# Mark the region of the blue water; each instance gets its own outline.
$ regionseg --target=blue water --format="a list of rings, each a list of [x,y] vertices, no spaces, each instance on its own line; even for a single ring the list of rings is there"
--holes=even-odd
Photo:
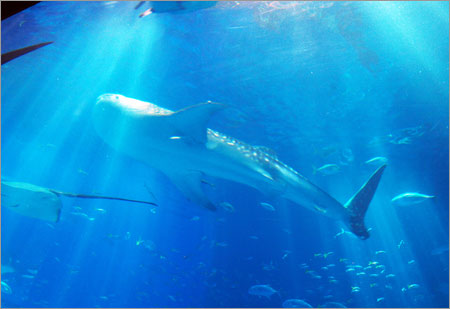
[[[158,207],[111,201],[63,198],[61,220],[54,224],[21,215],[2,206],[1,227],[1,250],[2,272],[9,265],[15,271],[2,274],[2,307],[279,307],[288,299],[300,299],[315,307],[334,301],[349,307],[449,307],[448,233],[449,229],[448,127],[449,2],[221,2],[210,8],[184,13],[153,14],[138,18],[148,5],[135,10],[136,2],[42,2],[2,22],[2,53],[49,40],[54,43],[3,65],[1,77],[1,179],[30,183],[67,192],[108,195],[158,202]],[[264,194],[243,185],[209,177],[203,189],[214,203],[229,202],[236,210],[230,213],[221,208],[214,213],[189,202],[162,173],[110,148],[95,132],[91,117],[96,98],[103,93],[118,93],[176,110],[208,100],[227,104],[230,108],[213,116],[207,126],[253,145],[262,145],[273,149],[283,161],[344,204],[377,168],[363,162],[380,155],[390,160],[365,218],[372,237],[364,241],[347,234],[336,236],[343,225],[288,201]],[[433,200],[405,207],[393,207],[390,199],[403,192],[418,192],[436,196]],[[278,292],[267,298],[248,294],[249,287],[265,283]],[[314,172],[314,168],[333,163],[341,167],[333,176]],[[260,206],[261,201],[274,206],[274,213]],[[362,267],[346,272],[351,264]]]

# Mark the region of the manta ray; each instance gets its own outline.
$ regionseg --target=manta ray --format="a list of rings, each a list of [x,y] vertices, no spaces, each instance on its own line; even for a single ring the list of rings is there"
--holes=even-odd
[[[353,197],[343,205],[299,173],[279,160],[275,154],[262,147],[253,146],[208,128],[207,123],[212,114],[227,107],[222,104],[209,101],[174,111],[146,102],[116,94],[105,94],[98,97],[93,112],[94,125],[99,136],[114,149],[161,171],[169,177],[175,185],[190,201],[212,210],[217,209],[202,190],[202,176],[207,175],[233,181],[253,187],[264,193],[279,196],[299,205],[342,222],[357,236],[362,239],[368,238],[369,234],[364,222],[364,217],[386,165],[380,166]]]
[[[103,199],[115,200],[147,204],[157,206],[155,203],[114,197],[70,193],[42,187],[24,182],[17,182],[1,181],[1,203],[2,207],[6,207],[22,215],[39,219],[52,222],[59,222],[62,206],[62,202],[60,198],[61,196],[76,198]]]

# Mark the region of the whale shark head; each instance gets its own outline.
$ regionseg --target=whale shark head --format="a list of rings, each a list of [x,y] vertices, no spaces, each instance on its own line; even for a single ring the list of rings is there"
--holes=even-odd
[[[98,134],[106,141],[110,143],[119,140],[121,136],[128,135],[129,131],[136,122],[136,118],[141,118],[148,113],[150,103],[145,102],[123,96],[119,94],[103,94],[97,98],[93,113],[94,125]]]
[[[98,97],[93,112],[93,120],[95,128],[99,136],[106,142],[117,149],[131,147],[143,143],[143,139],[150,138],[153,134],[157,134],[161,129],[161,123],[157,119],[162,120],[173,114],[173,112],[151,103],[131,98],[118,94],[104,94]]]
[[[122,95],[118,94],[103,94],[97,98],[97,101],[95,107],[95,111],[96,115],[101,114],[101,117],[114,117],[110,120],[114,120],[118,117],[123,118],[129,116],[143,114],[147,113],[151,104],[146,102],[126,97]]]

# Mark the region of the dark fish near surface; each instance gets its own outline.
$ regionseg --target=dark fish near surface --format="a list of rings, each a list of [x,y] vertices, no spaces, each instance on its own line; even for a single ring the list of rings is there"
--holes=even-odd
[[[148,1],[151,7],[139,15],[139,17],[143,17],[149,15],[153,13],[168,13],[185,12],[189,12],[207,8],[211,7],[215,5],[217,1]],[[134,8],[136,9],[140,8],[146,1],[142,1]]]
[[[16,58],[26,54],[30,52],[45,46],[54,43],[52,42],[45,42],[43,43],[42,43],[18,49],[5,53],[1,55],[1,63],[2,65]]]

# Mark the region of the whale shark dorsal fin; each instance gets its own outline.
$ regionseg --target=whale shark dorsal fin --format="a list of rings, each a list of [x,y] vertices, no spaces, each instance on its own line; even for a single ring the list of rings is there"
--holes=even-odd
[[[212,211],[216,211],[216,208],[212,202],[208,198],[205,194],[201,185],[202,181],[203,173],[199,171],[190,170],[188,171],[176,172],[167,174],[177,188],[183,193],[186,198],[192,202],[202,206]]]
[[[206,143],[207,137],[207,124],[212,114],[227,107],[225,105],[220,103],[216,103],[209,101],[205,103],[202,103],[187,107],[175,112],[168,116],[172,120],[173,124],[183,135],[188,137],[197,142],[202,143]]]

